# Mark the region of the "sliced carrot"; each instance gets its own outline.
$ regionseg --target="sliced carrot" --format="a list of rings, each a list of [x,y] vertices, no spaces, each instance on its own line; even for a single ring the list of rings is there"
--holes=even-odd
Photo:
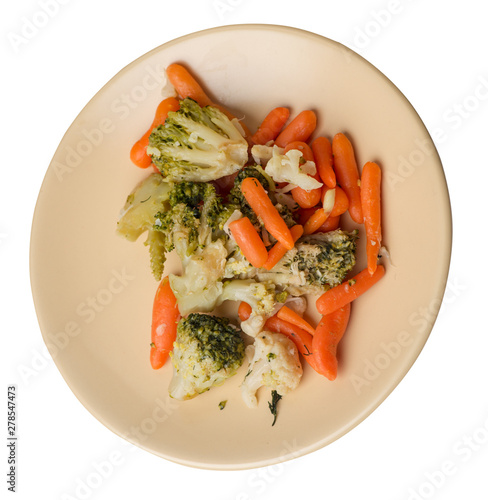
[[[174,96],[161,101],[156,110],[152,124],[146,132],[132,147],[130,153],[130,158],[133,163],[140,168],[148,168],[152,162],[151,158],[146,152],[149,142],[149,137],[154,128],[164,123],[169,112],[172,111],[177,111],[179,108],[179,102]]]
[[[169,355],[173,348],[173,344],[176,338],[177,329],[177,325],[180,316],[177,302],[169,283],[169,278],[165,277],[160,283],[156,292],[153,304],[151,332],[151,338],[150,361],[153,369],[159,369],[164,365]]]
[[[337,377],[338,366],[337,355],[337,347],[345,332],[349,321],[351,306],[350,302],[344,306],[329,314],[323,316],[318,325],[315,331],[312,342],[312,349],[317,368],[325,377],[332,381]]]
[[[359,175],[354,150],[350,141],[344,134],[339,133],[334,136],[332,143],[332,149],[334,157],[334,167],[338,182],[346,193],[349,200],[349,212],[352,219],[359,224],[363,224],[363,217],[361,203]]]
[[[268,252],[268,259],[262,267],[270,271],[281,259],[285,255],[288,250],[282,243],[278,241]],[[295,242],[302,236],[303,232],[303,226],[297,224],[290,229],[294,242]]]
[[[361,200],[366,234],[367,240],[366,244],[368,269],[370,274],[374,274],[377,266],[377,261],[382,239],[381,218],[381,169],[375,162],[368,162],[363,167],[361,179]]]
[[[241,182],[241,190],[246,200],[252,209],[262,221],[266,229],[275,239],[279,241],[288,249],[294,248],[294,242],[290,230],[276,208],[273,204],[260,182],[256,178],[248,177]]]
[[[383,277],[385,273],[385,269],[382,265],[378,265],[374,274],[370,274],[367,268],[363,270],[354,277],[327,291],[317,299],[316,304],[318,312],[324,315],[328,314],[348,304],[368,290]]]
[[[272,109],[264,119],[256,132],[251,137],[253,143],[256,144],[263,145],[276,138],[287,121],[289,117],[290,113],[289,109],[284,107],[277,107]]]
[[[300,207],[305,208],[313,207],[319,203],[321,198],[321,188],[313,189],[309,191],[297,186],[290,191],[294,200]],[[313,153],[309,145],[302,141],[294,141],[285,146],[285,154],[292,149],[295,149],[301,151],[303,156],[302,157],[304,161],[314,161]],[[317,181],[321,182],[318,171],[313,176]]]
[[[317,121],[315,113],[310,110],[304,110],[295,117],[283,130],[278,136],[275,141],[275,144],[280,147],[284,147],[291,142],[296,141],[301,141],[306,142],[315,130]]]
[[[323,199],[323,207],[316,210],[312,216],[308,219],[304,226],[304,234],[306,235],[311,234],[317,231],[326,221],[330,215],[333,209],[335,201],[335,188],[334,188],[327,191]]]
[[[332,188],[336,187],[336,176],[333,167],[333,158],[331,141],[325,137],[317,137],[312,143],[311,146],[313,153],[315,163],[321,179],[324,184],[329,187]]]
[[[262,267],[267,260],[268,256],[268,253],[262,240],[249,218],[245,217],[229,223],[229,229],[242,252],[246,258],[254,267],[258,268]]]
[[[302,317],[297,313],[285,305],[283,305],[277,313],[277,317],[294,325],[306,331],[312,335],[315,333],[315,328]]]

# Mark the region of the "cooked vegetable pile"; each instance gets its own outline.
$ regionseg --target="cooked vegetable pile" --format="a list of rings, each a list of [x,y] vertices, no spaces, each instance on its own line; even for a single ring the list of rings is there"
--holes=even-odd
[[[331,381],[338,375],[336,349],[349,321],[351,301],[368,289],[384,275],[384,267],[377,263],[381,249],[380,194],[381,171],[377,164],[368,161],[359,174],[352,145],[344,134],[337,134],[331,141],[322,135],[309,141],[316,128],[316,113],[306,109],[289,122],[290,110],[281,107],[272,109],[254,134],[228,111],[211,101],[188,71],[178,63],[167,67],[167,74],[179,97],[162,100],[148,130],[132,148],[130,158],[140,168],[152,167],[153,171],[129,195],[118,222],[117,233],[134,242],[145,232],[152,274],[159,283],[153,305],[150,358],[153,369],[160,369],[170,356],[173,366],[173,377],[169,387],[170,394],[174,399],[187,400],[223,383],[238,372],[246,357],[249,365],[241,385],[242,398],[248,407],[258,407],[258,390],[264,386],[269,390],[268,404],[275,421],[278,401],[297,387],[302,377],[304,361]],[[365,225],[368,267],[351,278],[350,274],[355,266],[359,232],[341,230],[340,219],[347,212],[355,223]],[[166,255],[173,251],[181,260],[181,274],[165,273]],[[323,318],[315,328],[307,319],[307,301],[317,299],[316,306]],[[222,317],[220,306],[229,300],[238,303],[238,318]]]

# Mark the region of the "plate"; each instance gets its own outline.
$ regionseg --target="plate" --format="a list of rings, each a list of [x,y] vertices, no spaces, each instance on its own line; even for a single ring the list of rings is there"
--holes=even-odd
[[[386,398],[410,369],[428,338],[441,304],[447,278],[451,247],[451,218],[449,198],[441,162],[425,126],[405,97],[382,73],[353,51],[322,36],[288,27],[267,25],[234,25],[198,32],[164,44],[129,64],[100,90],[74,120],[55,153],[38,196],[31,236],[31,284],[42,336],[62,376],[82,404],[109,429],[139,447],[176,463],[207,469],[236,470],[275,464],[321,449],[355,427]],[[330,382],[306,367],[300,387],[281,401],[277,423],[272,427],[266,392],[260,392],[259,408],[250,411],[241,399],[239,385],[247,368],[243,366],[234,378],[191,401],[180,402],[169,399],[167,389],[172,370],[169,362],[159,371],[152,370],[149,363],[150,321],[153,296],[157,286],[150,273],[147,250],[141,241],[130,243],[115,235],[116,220],[128,194],[149,172],[134,168],[129,159],[129,149],[148,127],[165,85],[164,68],[176,60],[187,65],[214,98],[242,117],[253,130],[271,107],[289,105],[293,115],[306,108],[318,111],[318,133],[331,137],[341,130],[352,139],[360,166],[371,159],[383,167],[383,232],[390,256],[385,262],[387,274],[374,288],[354,304],[350,326],[340,346],[340,368],[337,380]],[[359,245],[358,269],[364,265],[364,249]],[[228,401],[224,411],[218,408],[222,400]]]

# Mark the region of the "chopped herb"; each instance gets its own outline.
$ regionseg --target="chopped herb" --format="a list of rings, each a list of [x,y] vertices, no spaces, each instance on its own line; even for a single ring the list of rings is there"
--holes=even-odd
[[[354,279],[352,279],[348,281],[349,286],[352,286],[356,284],[356,280]]]
[[[148,201],[151,197],[151,195],[146,199],[141,201],[140,203],[144,203]]]
[[[227,400],[223,400],[225,401],[221,401],[218,406],[219,406],[219,409],[222,410],[224,409],[227,403]]]
[[[279,394],[278,394],[276,390],[272,390],[271,394],[272,396],[272,401],[267,403],[271,412],[274,417],[272,424],[272,426],[274,426],[276,421],[277,415],[277,405],[280,400],[283,397]]]
[[[151,348],[155,348],[156,347],[154,342],[151,342],[150,345]]]
[[[276,358],[276,354],[271,352],[269,354],[268,352],[267,359],[270,360]]]

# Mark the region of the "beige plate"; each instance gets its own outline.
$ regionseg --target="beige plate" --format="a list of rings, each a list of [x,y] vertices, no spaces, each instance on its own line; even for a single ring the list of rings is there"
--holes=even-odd
[[[451,249],[451,218],[448,194],[440,160],[422,121],[400,91],[372,65],[344,46],[317,35],[283,26],[245,25],[212,29],[176,39],[146,54],[122,70],[83,109],[65,135],[52,160],[40,192],[33,223],[31,246],[31,282],[42,335],[59,369],[72,391],[92,414],[115,433],[157,455],[182,464],[211,469],[243,469],[276,463],[317,450],[345,434],[374,410],[396,386],[417,358],[432,328],[445,289]],[[273,106],[290,106],[293,115],[308,107],[318,111],[318,132],[331,137],[341,130],[352,138],[360,166],[370,159],[380,163],[384,172],[384,240],[391,254],[384,280],[354,304],[351,323],[340,347],[340,371],[336,381],[330,382],[306,367],[301,386],[280,402],[278,422],[272,428],[267,391],[261,392],[258,410],[247,409],[240,397],[239,386],[247,367],[225,384],[187,402],[171,401],[166,394],[172,366],[154,372],[149,365],[149,336],[152,301],[157,284],[150,275],[147,250],[141,240],[132,244],[115,235],[116,220],[127,195],[147,173],[130,164],[129,149],[150,124],[164,84],[163,68],[176,60],[187,64],[216,99],[244,117],[252,130]],[[359,245],[359,270],[364,264],[364,238]],[[221,400],[229,400],[223,412],[217,407]]]

